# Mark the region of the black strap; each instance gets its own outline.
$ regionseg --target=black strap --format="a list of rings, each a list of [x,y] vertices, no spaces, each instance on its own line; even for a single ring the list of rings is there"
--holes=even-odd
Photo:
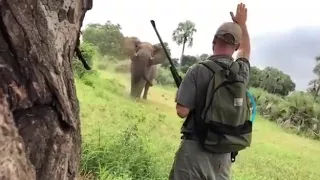
[[[229,67],[225,67],[228,69],[223,68],[221,65],[216,62],[216,60],[205,60],[207,61],[203,61],[198,64],[201,64],[203,65],[207,68],[213,73],[223,70],[230,70],[232,73],[237,74],[239,72],[240,68],[239,64],[234,62],[232,62],[232,63]]]
[[[224,70],[218,63],[215,62],[217,61],[211,60],[205,60],[207,61],[203,61],[198,64],[201,64],[207,68],[214,74],[216,72]]]
[[[231,160],[232,164],[234,161],[235,163],[236,157],[238,154],[238,152],[231,152]]]

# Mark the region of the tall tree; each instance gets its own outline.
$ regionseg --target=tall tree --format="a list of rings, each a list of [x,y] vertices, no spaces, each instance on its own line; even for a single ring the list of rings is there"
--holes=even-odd
[[[192,47],[193,45],[193,34],[197,32],[196,28],[195,27],[195,23],[189,20],[184,21],[186,22],[181,22],[179,23],[177,28],[173,31],[172,36],[173,41],[175,41],[179,46],[182,45],[182,52],[180,60],[182,59],[184,54],[185,48],[185,44],[188,43],[188,47]]]
[[[12,180],[63,180],[72,180],[77,178],[80,157],[81,143],[79,113],[79,106],[76,94],[71,66],[72,59],[80,34],[80,30],[86,11],[92,8],[92,0],[76,1],[72,0],[56,1],[39,0],[35,1],[3,0],[0,3],[0,44],[1,48],[0,59],[0,157],[1,164],[0,169],[1,179]]]
[[[202,54],[198,57],[199,61],[203,61],[208,59],[210,56],[209,54],[204,53]]]
[[[311,80],[309,83],[309,91],[314,95],[314,99],[316,99],[318,97],[320,89],[320,56],[319,56],[315,58],[316,60],[316,65],[313,70],[313,73],[317,76],[316,79]]]
[[[121,26],[118,24],[114,24],[110,21],[106,21],[108,22],[104,24],[90,24],[84,29],[82,34],[83,36],[83,41],[89,43],[90,43],[98,47],[99,51],[102,55],[109,55],[114,56],[121,59],[127,57],[123,54],[121,45],[122,46],[121,42],[123,42],[124,37],[121,31]]]
[[[183,55],[182,59],[181,57],[180,70],[184,73],[186,73],[190,66],[191,66],[199,61],[199,59],[197,57],[188,55]]]
[[[284,96],[288,95],[291,92],[295,90],[295,84],[292,80],[290,76],[275,68],[271,67],[266,67],[265,69],[261,70],[256,67],[252,67],[251,69],[250,76],[250,83],[249,85],[253,87],[259,87],[265,90],[270,93],[277,94]]]

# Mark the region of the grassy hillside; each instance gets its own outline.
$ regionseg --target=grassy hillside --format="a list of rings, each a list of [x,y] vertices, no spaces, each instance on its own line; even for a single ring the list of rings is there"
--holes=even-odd
[[[91,74],[76,82],[78,97],[80,101],[83,144],[81,171],[83,179],[120,180],[140,179],[145,180],[166,180],[169,172],[175,152],[179,145],[180,139],[180,127],[183,121],[176,116],[173,101],[175,93],[174,88],[166,88],[157,86],[150,88],[149,100],[136,102],[128,97],[129,87],[129,76],[121,75],[111,72],[101,72],[97,74]],[[320,178],[320,142],[308,139],[291,134],[285,132],[275,124],[260,117],[255,121],[252,146],[240,153],[234,166],[232,172],[234,180],[315,180]]]

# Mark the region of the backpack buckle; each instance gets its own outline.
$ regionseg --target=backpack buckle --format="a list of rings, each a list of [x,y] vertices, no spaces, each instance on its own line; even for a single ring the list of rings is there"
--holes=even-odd
[[[234,163],[236,159],[236,157],[238,154],[238,152],[231,152],[231,162]]]

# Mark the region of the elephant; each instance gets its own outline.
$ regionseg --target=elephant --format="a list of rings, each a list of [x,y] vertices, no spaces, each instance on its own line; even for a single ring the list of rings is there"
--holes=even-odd
[[[153,86],[153,81],[155,78],[157,70],[157,65],[163,62],[166,58],[164,50],[160,44],[153,45],[148,42],[144,42],[140,41],[137,37],[125,37],[123,45],[123,53],[130,57],[131,63],[130,67],[131,77],[131,86],[130,93],[131,97],[140,99],[143,90],[144,88],[143,99],[147,99],[149,88],[151,86]]]

